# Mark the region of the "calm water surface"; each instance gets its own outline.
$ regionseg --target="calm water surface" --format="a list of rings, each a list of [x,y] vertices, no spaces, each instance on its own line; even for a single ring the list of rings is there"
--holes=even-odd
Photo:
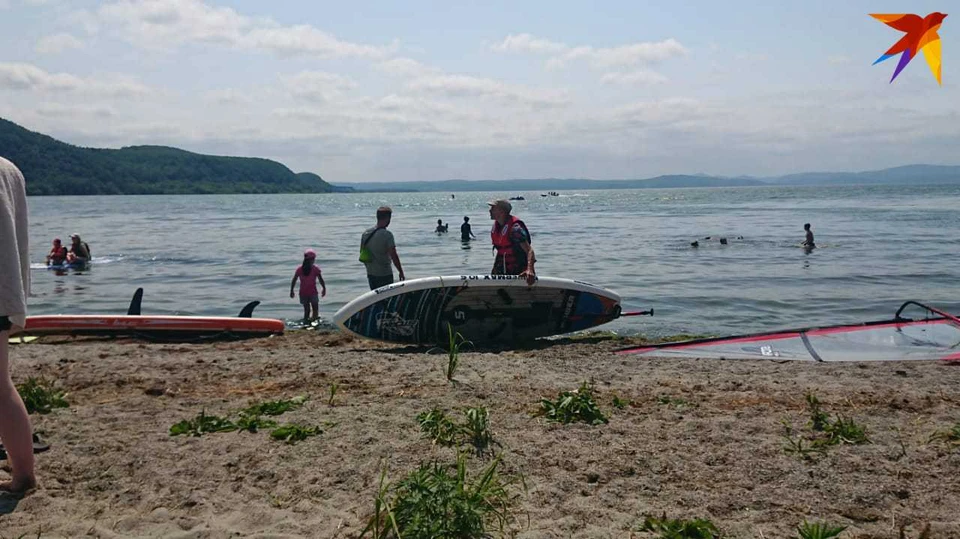
[[[558,197],[542,197],[536,192],[442,193],[291,195],[30,197],[30,231],[33,272],[32,314],[124,313],[135,288],[144,287],[143,313],[235,316],[247,301],[261,300],[255,315],[293,320],[302,315],[301,306],[289,297],[289,282],[305,248],[315,248],[329,290],[320,310],[328,318],[340,306],[367,290],[363,265],[357,261],[360,232],[374,224],[375,209],[384,203],[394,208],[393,230],[407,277],[489,272],[492,262],[486,200],[523,194],[527,200],[514,202],[514,211],[531,229],[540,275],[581,279],[621,293],[625,310],[656,309],[656,316],[620,319],[603,327],[623,333],[670,334],[679,332],[725,334],[890,317],[903,300],[915,299],[960,312],[960,186],[851,186],[628,190],[564,192]],[[77,231],[90,245],[96,262],[89,272],[60,275],[45,269],[42,262],[54,235],[66,239]],[[807,255],[800,247],[805,222],[812,223],[819,248]],[[458,237],[463,215],[469,215],[479,241],[464,245]],[[438,218],[450,223],[450,234],[439,237],[432,232]],[[699,238],[697,250],[688,244]]]

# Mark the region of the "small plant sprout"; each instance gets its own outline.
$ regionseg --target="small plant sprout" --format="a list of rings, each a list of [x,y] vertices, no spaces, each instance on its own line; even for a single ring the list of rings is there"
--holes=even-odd
[[[845,526],[832,526],[822,522],[812,523],[805,521],[797,527],[798,539],[833,539],[838,537],[846,528]]]
[[[930,441],[941,441],[952,445],[955,444],[960,444],[960,422],[947,429],[934,432],[930,437]]]
[[[330,407],[334,406],[334,400],[336,395],[339,388],[339,384],[337,382],[333,382],[329,387],[329,397],[327,402]]]
[[[479,407],[475,408],[469,408],[464,411],[466,421],[462,428],[462,430],[467,437],[469,442],[474,446],[478,455],[482,456],[490,444],[493,440],[492,435],[489,430],[488,421],[488,413],[485,407]]]
[[[467,341],[459,332],[454,332],[451,324],[448,322],[448,360],[444,372],[446,379],[452,383],[457,382],[454,378],[460,361],[459,355],[463,346],[469,344],[473,345],[471,341]]]
[[[206,415],[203,409],[200,414],[193,419],[187,420],[183,420],[171,426],[169,431],[171,436],[184,435],[189,435],[198,437],[208,433],[237,431],[238,426],[227,418],[213,415]]]
[[[561,392],[555,402],[545,398],[541,398],[540,409],[537,415],[543,415],[547,420],[566,424],[578,421],[582,421],[592,425],[607,424],[608,420],[595,401],[592,393],[593,389],[591,385],[584,381],[578,390],[571,392],[567,391]]]
[[[613,407],[619,410],[623,410],[626,406],[630,404],[628,400],[621,399],[619,396],[615,395],[613,396],[612,405]]]
[[[271,416],[280,415],[288,411],[301,407],[307,400],[307,396],[298,396],[293,398],[284,400],[266,401],[252,404],[239,412],[243,415],[252,416],[266,415]]]
[[[717,527],[709,520],[699,518],[691,520],[677,519],[668,519],[665,514],[659,518],[648,516],[640,526],[640,530],[658,533],[658,539],[720,539],[721,534]]]
[[[452,446],[457,444],[457,436],[461,429],[450,420],[446,413],[438,408],[435,408],[427,412],[423,412],[417,416],[417,420],[420,426],[421,431],[435,444],[447,447]]]
[[[15,386],[23,401],[28,413],[49,414],[54,408],[63,408],[69,406],[64,392],[55,388],[54,382],[43,377],[29,377],[26,381]]]
[[[825,430],[829,424],[829,416],[821,410],[821,403],[815,394],[811,391],[807,391],[805,394],[805,398],[810,416],[809,426],[810,426],[812,430],[820,432]]]
[[[305,440],[310,437],[322,434],[322,430],[318,427],[314,427],[294,424],[287,424],[278,427],[271,431],[270,435],[273,439],[283,441],[289,444],[294,444],[297,442]]]
[[[468,475],[465,455],[460,453],[454,466],[434,462],[422,464],[402,479],[392,484],[385,481],[385,472],[381,474],[380,485],[374,501],[374,511],[360,537],[371,535],[376,539],[397,538],[401,537],[451,539],[458,538],[483,538],[504,534],[506,526],[512,521],[512,509],[516,499],[509,491],[514,479],[498,472],[499,456],[475,475]]]

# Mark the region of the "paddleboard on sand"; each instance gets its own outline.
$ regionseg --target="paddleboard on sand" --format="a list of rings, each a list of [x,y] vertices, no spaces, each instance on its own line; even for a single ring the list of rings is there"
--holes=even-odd
[[[141,310],[143,289],[139,288],[134,294],[126,315],[47,315],[27,317],[23,335],[128,335],[159,338],[204,337],[232,336],[239,337],[260,336],[284,332],[284,323],[279,319],[252,318],[253,310],[259,305],[259,301],[250,302],[242,308],[237,317],[142,315]]]
[[[621,298],[614,292],[588,283],[560,278],[541,277],[531,286],[518,276],[482,275],[460,275],[422,278],[394,283],[363,294],[341,308],[333,317],[333,322],[342,329],[363,337],[389,342],[423,345],[444,345],[449,341],[448,325],[476,345],[499,345],[528,341],[538,338],[588,329],[620,317]]]

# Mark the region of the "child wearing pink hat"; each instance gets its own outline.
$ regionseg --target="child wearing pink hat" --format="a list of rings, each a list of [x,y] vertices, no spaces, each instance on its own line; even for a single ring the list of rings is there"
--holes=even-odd
[[[326,297],[326,287],[319,267],[315,265],[316,255],[315,250],[307,249],[304,253],[303,263],[296,270],[290,285],[290,297],[294,299],[294,287],[298,279],[300,280],[299,297],[300,302],[303,306],[304,312],[303,320],[305,324],[309,323],[319,318],[319,297]],[[318,280],[322,288],[319,296],[316,284]]]

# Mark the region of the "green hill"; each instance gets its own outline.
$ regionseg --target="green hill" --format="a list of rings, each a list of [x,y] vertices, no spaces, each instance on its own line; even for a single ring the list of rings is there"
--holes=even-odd
[[[202,155],[174,148],[157,146],[134,146],[115,149],[82,148],[61,142],[48,136],[30,131],[12,122],[0,118],[0,154],[17,165],[26,176],[28,195],[162,194],[290,193],[331,193],[336,189],[313,173],[296,174],[280,163],[265,159]]]

